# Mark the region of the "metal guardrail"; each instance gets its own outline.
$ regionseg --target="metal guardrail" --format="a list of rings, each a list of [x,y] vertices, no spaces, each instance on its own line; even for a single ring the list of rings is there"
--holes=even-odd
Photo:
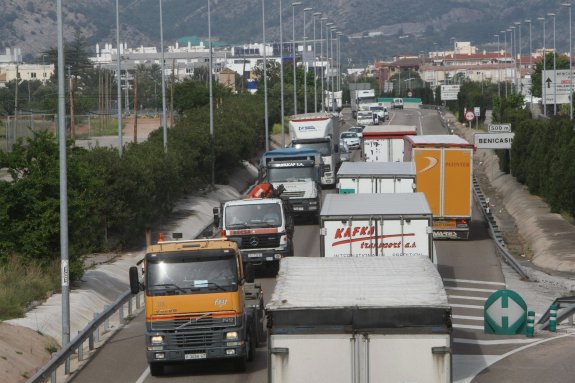
[[[565,319],[569,319],[570,324],[573,325],[573,318],[575,314],[575,296],[570,296],[568,297],[560,297],[555,299],[551,306],[555,305],[557,309],[557,314],[556,323],[558,324],[565,320]],[[549,307],[537,322],[541,330],[545,330],[549,327],[550,309]]]
[[[85,342],[88,341],[88,350],[93,351],[95,343],[100,342],[100,331],[103,325],[105,331],[109,330],[109,319],[118,312],[120,324],[123,325],[132,314],[134,299],[137,310],[141,307],[141,293],[133,296],[129,290],[124,293],[109,307],[95,317],[83,330],[58,352],[53,355],[49,362],[37,371],[35,375],[28,380],[27,383],[41,383],[50,379],[51,383],[57,383],[57,370],[64,364],[64,375],[70,375],[70,360],[71,356],[77,353],[78,362],[84,361],[84,352]],[[124,307],[127,303],[127,316],[124,315]]]
[[[507,249],[503,239],[502,234],[489,207],[489,202],[481,190],[478,182],[475,176],[473,178],[473,193],[474,197],[479,204],[489,227],[489,232],[496,245],[498,253],[507,264],[522,278],[529,281],[529,277],[525,272],[519,263]],[[443,108],[438,108],[438,114],[443,126],[451,135],[454,131],[445,115]]]

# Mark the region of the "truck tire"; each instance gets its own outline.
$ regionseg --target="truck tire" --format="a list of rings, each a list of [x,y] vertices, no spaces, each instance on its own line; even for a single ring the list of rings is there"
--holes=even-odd
[[[280,264],[279,260],[275,260],[275,261],[268,262],[266,263],[267,271],[267,275],[275,277],[278,274],[279,270],[279,264]]]
[[[161,376],[163,373],[164,368],[164,364],[162,363],[150,363],[149,366],[151,376]]]

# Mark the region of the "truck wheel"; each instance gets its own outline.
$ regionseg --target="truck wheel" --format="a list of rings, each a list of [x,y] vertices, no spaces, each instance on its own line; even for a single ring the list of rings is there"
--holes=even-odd
[[[149,366],[151,376],[160,376],[163,374],[164,364],[162,363],[150,363]]]
[[[279,264],[280,264],[279,260],[275,260],[267,263],[267,269],[268,273],[267,274],[274,277],[277,276],[279,269]]]

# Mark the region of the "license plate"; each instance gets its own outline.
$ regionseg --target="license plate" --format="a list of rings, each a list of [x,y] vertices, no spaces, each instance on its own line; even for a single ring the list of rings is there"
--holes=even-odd
[[[262,253],[248,253],[248,258],[258,258],[262,257]]]
[[[294,210],[299,211],[303,211],[304,209],[304,208],[300,206],[297,206],[293,207]]]
[[[202,359],[206,359],[207,357],[206,353],[189,353],[185,354],[185,360]]]

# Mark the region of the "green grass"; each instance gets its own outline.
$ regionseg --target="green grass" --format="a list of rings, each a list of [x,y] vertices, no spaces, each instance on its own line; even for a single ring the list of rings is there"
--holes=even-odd
[[[26,262],[21,257],[11,256],[7,261],[0,265],[0,320],[22,317],[32,302],[45,299],[49,293],[58,290],[60,286],[59,262],[54,262],[48,266],[43,266],[36,262]]]

